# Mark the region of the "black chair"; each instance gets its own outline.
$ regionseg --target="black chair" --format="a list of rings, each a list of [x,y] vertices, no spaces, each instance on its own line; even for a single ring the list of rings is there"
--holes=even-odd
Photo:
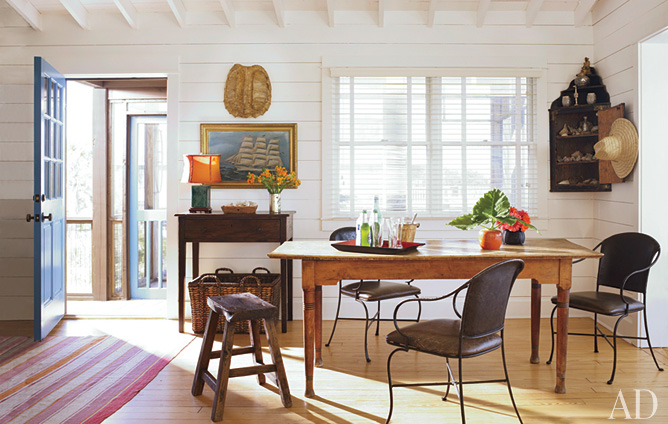
[[[419,299],[420,289],[409,284],[414,280],[401,283],[377,280],[373,280],[365,281],[361,280],[344,286],[339,280],[339,292],[336,316],[332,331],[328,341],[325,346],[329,346],[332,340],[338,320],[362,320],[358,318],[339,317],[342,295],[351,297],[363,306],[365,311],[365,337],[364,346],[366,361],[370,362],[367,343],[368,330],[375,320],[376,324],[375,336],[379,336],[379,322],[388,320],[380,318],[380,301],[410,296],[414,296]],[[330,241],[345,241],[355,239],[356,235],[356,227],[341,227],[330,234]],[[376,314],[370,320],[368,308],[364,302],[377,302],[378,305]],[[419,309],[416,321],[419,321],[421,313],[421,306],[418,301]]]
[[[602,337],[613,349],[613,366],[611,376],[607,384],[612,384],[615,376],[617,355],[617,337],[647,341],[652,357],[659,371],[664,371],[659,365],[653,351],[650,340],[646,313],[644,314],[645,337],[623,336],[617,334],[618,326],[622,319],[632,313],[646,310],[646,292],[649,270],[658,260],[660,253],[660,245],[653,237],[644,234],[631,232],[614,235],[604,240],[593,249],[599,249],[604,255],[599,261],[596,291],[575,292],[570,294],[569,307],[580,310],[594,313],[594,333],[568,333],[569,335],[588,336],[594,337],[594,352],[598,352],[598,337]],[[619,316],[614,326],[611,344],[607,335],[602,332],[596,323],[598,314],[609,316]],[[551,316],[552,345],[551,354],[547,364],[552,362],[554,350],[554,315],[557,308],[557,297],[553,296],[551,300],[554,305]],[[642,294],[642,303],[623,294],[625,290]],[[599,290],[601,286],[619,289],[619,293],[603,292]],[[580,262],[585,259],[580,259],[572,263]]]
[[[399,328],[397,321],[394,322],[396,330],[386,336],[387,343],[398,347],[388,355],[387,367],[390,396],[390,408],[386,423],[390,421],[393,410],[393,387],[447,385],[446,393],[442,399],[446,401],[451,385],[455,389],[460,405],[461,421],[465,423],[463,384],[506,382],[514,409],[520,422],[522,421],[513,396],[509,380],[505,358],[504,337],[504,323],[506,310],[511,290],[518,275],[524,269],[524,261],[516,259],[495,264],[482,271],[454,291],[444,296],[435,298],[421,298],[420,301],[435,301],[452,297],[454,313],[461,319],[438,319],[425,321]],[[391,377],[391,360],[396,352],[413,350],[446,358],[448,382],[399,384],[393,383]],[[505,379],[477,381],[462,381],[462,359],[479,356],[493,351],[501,347]],[[467,289],[465,301],[462,313],[457,310],[456,303],[457,296],[463,289]],[[458,381],[454,376],[449,364],[449,358],[458,359]],[[403,305],[415,299],[408,299],[403,301],[395,308],[394,317]]]

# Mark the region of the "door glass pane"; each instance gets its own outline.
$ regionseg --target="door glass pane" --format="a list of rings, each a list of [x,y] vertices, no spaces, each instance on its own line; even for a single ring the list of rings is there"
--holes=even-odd
[[[147,267],[146,254],[146,222],[140,221],[137,226],[138,226],[138,256],[137,281],[138,287],[143,288],[147,287],[146,271]]]
[[[67,85],[69,102],[68,107],[69,112],[67,129],[67,218],[81,218],[92,219],[93,209],[93,88],[89,86],[73,81],[68,81]]]
[[[122,222],[112,222],[113,264],[113,290],[115,294],[120,295],[122,292],[122,282],[123,274],[122,276],[123,260],[123,237]]]
[[[125,110],[126,106],[124,103],[111,103],[111,110],[112,117],[111,128],[111,143],[110,162],[111,206],[110,210],[113,217],[121,217],[123,213],[123,205],[125,189],[125,170],[127,139],[127,119]]]
[[[66,277],[68,294],[92,294],[92,223],[68,223],[66,228],[67,230],[67,268]]]

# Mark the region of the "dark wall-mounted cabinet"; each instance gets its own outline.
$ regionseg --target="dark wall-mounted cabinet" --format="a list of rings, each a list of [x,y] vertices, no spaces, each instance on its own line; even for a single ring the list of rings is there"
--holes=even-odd
[[[610,110],[609,95],[600,78],[592,67],[588,85],[577,87],[574,79],[570,84],[551,105],[549,112],[550,124],[550,192],[584,192],[611,191],[611,183],[622,182],[615,176],[609,161],[598,160],[595,156],[594,145],[605,136],[613,120],[609,120],[609,113],[604,111]],[[615,106],[615,117],[623,117],[623,105]],[[606,117],[601,120],[601,112]],[[619,111],[621,107],[621,115],[617,116]],[[590,103],[587,103],[588,94]]]

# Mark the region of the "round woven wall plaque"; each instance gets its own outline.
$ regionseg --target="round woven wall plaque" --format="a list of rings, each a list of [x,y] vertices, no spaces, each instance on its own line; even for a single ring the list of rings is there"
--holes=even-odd
[[[227,111],[234,116],[244,118],[261,116],[269,109],[271,102],[271,85],[269,77],[266,71],[263,67],[258,65],[246,66],[235,64],[228,74],[225,87],[224,102]]]

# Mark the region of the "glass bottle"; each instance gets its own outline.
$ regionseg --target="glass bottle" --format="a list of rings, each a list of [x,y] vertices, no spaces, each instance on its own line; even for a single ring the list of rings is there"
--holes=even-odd
[[[369,242],[370,228],[368,220],[367,211],[363,209],[362,214],[363,220],[360,231],[360,245],[363,246],[369,246],[370,244]]]
[[[381,230],[382,216],[380,211],[379,202],[379,196],[375,194],[374,199],[373,219],[372,236],[372,246],[376,247],[380,247],[382,244],[382,234]]]

